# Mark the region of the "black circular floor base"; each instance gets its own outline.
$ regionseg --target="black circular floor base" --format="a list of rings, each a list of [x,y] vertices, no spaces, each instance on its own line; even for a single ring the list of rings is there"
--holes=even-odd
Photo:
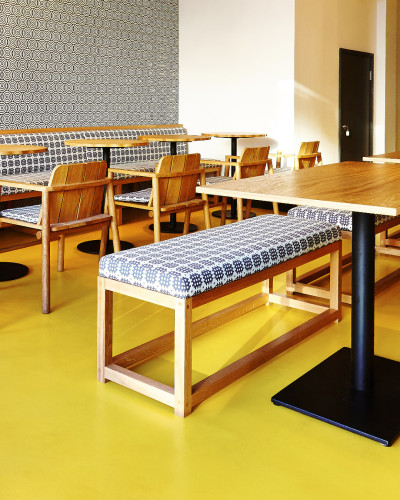
[[[182,234],[183,232],[184,223],[182,222],[176,222],[175,224],[171,224],[168,222],[164,222],[160,224],[161,232],[165,233],[174,234]],[[189,232],[194,232],[198,230],[198,226],[194,225],[195,224],[190,224],[189,227]],[[152,223],[149,227],[150,230],[154,231],[154,226]]]
[[[18,263],[8,262],[0,262],[0,281],[2,282],[14,280],[21,278],[25,276],[29,273],[29,268],[26,266]]]
[[[226,213],[226,219],[233,220],[237,220],[237,212],[234,212],[233,215],[231,210],[227,210]],[[212,214],[214,217],[221,218],[221,214],[222,212],[223,211],[220,210],[212,212]],[[255,217],[257,215],[253,212],[251,212],[250,215],[251,218]],[[243,218],[245,218],[245,213],[243,213]]]
[[[81,243],[77,245],[78,250],[82,252],[94,255],[98,255],[100,250],[100,240],[92,240],[86,241]],[[106,254],[114,253],[113,240],[108,240],[106,248]],[[121,250],[126,250],[135,247],[132,243],[125,241],[121,241]]]

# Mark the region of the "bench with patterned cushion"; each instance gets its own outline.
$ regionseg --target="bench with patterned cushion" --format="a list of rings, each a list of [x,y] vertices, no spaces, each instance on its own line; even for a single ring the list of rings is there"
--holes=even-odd
[[[352,212],[346,210],[332,209],[308,206],[298,206],[289,210],[287,215],[292,218],[300,218],[304,220],[323,221],[338,225],[342,231],[342,237],[347,238],[351,238],[352,228]],[[329,271],[327,267],[322,266],[314,271],[310,271],[303,275],[299,276],[293,275],[288,277],[288,287],[292,292],[309,294],[318,297],[323,297],[327,295],[321,286],[311,285],[312,282],[322,277]],[[380,234],[381,245],[376,247],[378,252],[394,255],[400,255],[399,249],[391,249],[386,247],[383,242],[386,241],[386,234],[388,230],[400,224],[400,217],[394,217],[375,214],[375,234]],[[375,283],[375,292],[379,293],[395,281],[399,280],[399,271],[397,270]],[[351,304],[351,293],[342,293],[342,302]],[[342,258],[343,265],[348,265],[351,261],[351,252]]]
[[[266,215],[105,256],[101,259],[99,268],[98,381],[111,380],[163,402],[175,408],[175,413],[181,416],[189,414],[193,407],[234,380],[331,322],[340,319],[340,306],[339,302],[340,278],[339,270],[341,246],[340,230],[337,226],[323,222],[308,221],[275,215]],[[269,302],[300,308],[318,314],[302,325],[287,333],[277,341],[273,341],[193,386],[191,380],[191,343],[193,338]],[[175,331],[121,354],[112,355],[112,295],[114,291],[175,310]],[[273,277],[323,255],[330,255],[332,268],[331,279],[331,298],[329,307],[316,305],[273,292]],[[149,379],[128,369],[172,348],[175,343],[175,389]],[[192,309],[257,283],[263,283],[260,293],[224,310],[193,323],[191,317]],[[133,325],[137,318],[132,317]]]

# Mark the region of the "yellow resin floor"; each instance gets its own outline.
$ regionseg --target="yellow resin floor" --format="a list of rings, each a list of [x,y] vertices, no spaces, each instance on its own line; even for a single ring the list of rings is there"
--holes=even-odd
[[[275,407],[270,400],[276,392],[343,346],[350,346],[350,308],[345,305],[343,321],[318,333],[204,402],[186,419],[177,418],[170,408],[113,383],[101,384],[96,381],[96,295],[97,257],[77,252],[76,243],[88,239],[88,234],[68,238],[65,273],[56,273],[53,251],[51,280],[52,314],[41,314],[41,284],[40,245],[1,254],[0,259],[24,263],[30,267],[29,276],[13,282],[0,283],[1,328],[0,333],[0,500],[151,499],[183,500],[190,499],[400,499],[400,437],[390,448],[281,407]],[[273,305],[258,310],[200,337],[194,341],[193,377],[196,381],[304,320],[306,313]],[[125,297],[117,297],[115,309],[115,333],[117,345],[121,350],[171,330],[173,319],[169,311]],[[392,287],[376,298],[376,354],[400,361],[400,284]],[[151,242],[147,216],[130,211],[131,221],[121,227],[121,237],[140,245]],[[168,383],[173,379],[173,353],[166,354],[140,368],[142,372]],[[400,265],[399,258],[376,257],[378,273],[384,273]],[[202,225],[199,212],[193,220]],[[8,238],[3,229],[0,244]],[[283,287],[284,281],[281,276],[277,282]]]

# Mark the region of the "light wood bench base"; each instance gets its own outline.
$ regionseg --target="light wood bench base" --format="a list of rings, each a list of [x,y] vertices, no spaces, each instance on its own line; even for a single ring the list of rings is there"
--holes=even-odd
[[[292,259],[273,267],[185,300],[161,293],[102,277],[98,277],[98,370],[97,377],[100,382],[112,381],[173,407],[176,415],[184,417],[190,414],[195,406],[236,380],[333,322],[341,320],[341,304],[339,299],[341,291],[341,242],[336,242],[322,248]],[[315,313],[316,316],[279,337],[193,385],[192,380],[192,340],[196,337],[269,303],[275,303]],[[113,292],[115,292],[175,310],[175,330],[149,342],[119,354],[113,354]],[[316,304],[278,294],[273,292],[273,277],[327,254],[330,254],[330,299],[329,306]],[[175,349],[174,376],[174,387],[169,386],[135,372],[131,369],[173,348]],[[260,292],[254,296],[195,322],[192,321],[192,309],[258,283],[262,284]]]

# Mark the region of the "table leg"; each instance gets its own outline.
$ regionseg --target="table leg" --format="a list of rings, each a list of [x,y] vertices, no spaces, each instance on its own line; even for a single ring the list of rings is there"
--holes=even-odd
[[[400,363],[395,361],[374,355],[374,214],[353,213],[352,318],[352,348],[343,348],[338,351],[271,398],[272,402],[377,441],[389,447],[400,433]]]
[[[94,255],[98,255],[100,251],[100,240],[90,240],[88,241],[82,242],[77,245],[77,249],[82,252]],[[103,159],[107,164],[107,173],[110,166],[110,147],[103,147]],[[110,240],[108,235],[106,246],[106,254],[114,253],[114,249],[112,240]],[[135,247],[132,243],[125,241],[121,241],[121,251],[129,249]],[[103,204],[104,209],[105,197],[105,191],[104,193]]]

